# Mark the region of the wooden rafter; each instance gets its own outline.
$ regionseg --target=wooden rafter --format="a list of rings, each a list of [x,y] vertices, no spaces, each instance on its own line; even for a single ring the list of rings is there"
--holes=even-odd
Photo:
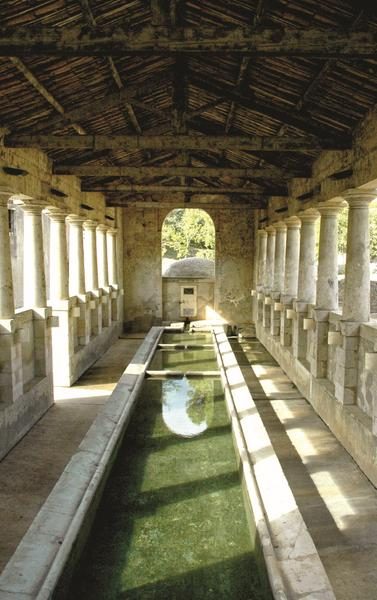
[[[225,177],[244,178],[266,179],[273,178],[277,179],[286,178],[290,175],[281,169],[265,167],[266,168],[243,168],[217,167],[171,166],[167,167],[161,166],[157,167],[147,166],[126,166],[112,167],[92,165],[82,166],[55,165],[52,171],[56,174],[73,175],[83,177],[129,177],[137,179],[142,179],[154,177],[217,177],[221,178]]]
[[[78,0],[84,15],[86,22],[92,27],[96,27],[96,20],[94,16],[88,0]],[[113,78],[119,90],[124,90],[124,85],[117,68],[112,57],[108,56],[106,58]],[[141,134],[142,131],[132,105],[126,101],[125,106],[129,120],[137,134]]]
[[[10,57],[10,60],[15,67],[20,71],[34,88],[61,116],[63,122],[70,125],[78,134],[85,134],[85,130],[76,120],[68,118],[67,113],[64,108],[56,98],[47,89],[32,72],[18,57]]]
[[[335,150],[351,148],[351,139],[335,140],[331,137],[321,140],[305,137],[257,136],[184,135],[171,135],[157,136],[149,135],[141,136],[119,135],[84,135],[80,136],[54,135],[37,135],[11,134],[4,137],[4,145],[8,147],[33,147],[85,149],[95,150],[114,149],[133,150],[137,149],[164,150],[175,150],[179,151],[200,149],[205,150],[225,150],[229,148],[234,149],[262,152],[293,152],[306,151],[311,152],[322,149]]]
[[[180,186],[153,184],[124,184],[120,183],[98,184],[91,184],[85,183],[81,185],[83,191],[118,192],[123,192],[139,194],[151,193],[156,194],[183,193],[198,194],[224,195],[228,194],[245,195],[257,201],[261,194],[260,190],[256,190],[252,188],[225,186],[214,186],[192,185]]]
[[[137,32],[124,31],[118,28],[112,30],[99,28],[49,28],[41,26],[37,29],[19,26],[0,30],[0,56],[45,55],[64,56],[92,56],[138,54],[154,52],[161,54],[166,53],[206,53],[238,52],[255,56],[298,56],[312,58],[339,58],[348,59],[375,57],[377,52],[377,32],[370,30],[346,32],[329,29],[261,29],[253,32],[240,28],[181,28],[177,36],[177,29],[164,27],[160,28],[149,27]]]

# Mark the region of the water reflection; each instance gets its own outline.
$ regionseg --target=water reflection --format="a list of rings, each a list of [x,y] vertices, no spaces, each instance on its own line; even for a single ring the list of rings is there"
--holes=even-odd
[[[203,379],[201,380],[190,380],[185,377],[181,379],[169,379],[162,382],[162,415],[164,422],[170,431],[177,435],[184,437],[194,437],[199,435],[205,431],[210,425],[213,417],[214,409],[214,380]]]

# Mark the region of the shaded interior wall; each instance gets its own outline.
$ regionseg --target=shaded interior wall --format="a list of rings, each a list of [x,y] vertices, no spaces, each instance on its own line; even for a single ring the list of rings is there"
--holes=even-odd
[[[163,222],[169,210],[163,209],[130,207],[125,209],[123,215],[124,237],[124,253],[125,325],[126,330],[147,330],[151,325],[161,323],[163,309],[161,265],[161,230]],[[251,322],[251,298],[254,238],[254,213],[245,209],[213,209],[207,211],[213,219],[216,231],[216,266],[214,300],[214,309],[219,316],[228,321],[238,324]]]
[[[237,324],[244,324],[252,322],[252,305],[251,298],[254,246],[254,212],[246,209],[236,209],[230,210],[220,209],[215,211],[208,211],[214,221],[216,230],[216,267],[215,290],[215,310],[219,316],[229,322]]]
[[[161,265],[161,225],[166,213],[161,217],[159,210],[152,208],[143,209],[139,208],[125,208],[124,213],[123,227],[124,235],[124,292],[125,327],[126,331],[146,331],[153,325],[162,323],[162,288]]]
[[[167,321],[179,321],[183,319],[180,315],[181,286],[188,287],[197,286],[197,314],[193,319],[198,320],[209,318],[208,308],[214,308],[214,280],[194,278],[163,278],[162,288],[163,294],[163,319]]]

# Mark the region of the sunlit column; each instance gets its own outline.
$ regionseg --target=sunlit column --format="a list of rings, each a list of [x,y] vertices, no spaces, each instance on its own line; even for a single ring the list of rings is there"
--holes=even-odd
[[[70,214],[67,219],[69,231],[69,297],[81,295],[85,293],[84,257],[83,238],[83,225],[85,218]]]
[[[286,220],[287,229],[286,252],[284,282],[284,295],[291,299],[297,296],[298,281],[300,242],[300,230],[301,224],[299,219],[293,216]]]
[[[337,246],[338,238],[338,215],[343,207],[343,202],[332,202],[319,204],[317,208],[321,216],[320,227],[319,248],[318,271],[316,294],[316,307],[322,309],[326,309],[330,311],[338,309],[338,250]]]
[[[258,230],[258,238],[259,242],[258,247],[259,247],[258,258],[258,266],[257,289],[262,290],[265,284],[266,260],[267,256],[267,231],[263,229]]]
[[[23,281],[24,307],[46,307],[46,291],[44,267],[43,241],[42,226],[42,211],[46,206],[41,203],[30,203],[19,206],[24,214],[24,236]]]
[[[68,298],[68,275],[67,252],[66,223],[65,221],[67,214],[57,209],[48,209],[47,213],[50,220],[50,267],[49,271],[50,277],[50,300],[53,304],[54,301],[65,300]]]
[[[370,261],[369,238],[369,203],[376,198],[377,194],[373,192],[354,189],[345,194],[345,198],[349,206],[347,244],[347,252],[345,276],[345,284],[343,310],[343,319],[348,321],[361,322],[369,322],[370,312]]]
[[[116,249],[117,242],[117,238],[118,230],[115,228],[109,228],[106,235],[107,239],[108,268],[109,284],[113,286],[118,286],[117,265],[117,247]]]
[[[103,289],[108,287],[109,284],[108,269],[107,251],[106,234],[109,228],[105,225],[102,224],[97,226],[97,250],[98,272],[98,277],[99,287]]]
[[[298,286],[297,296],[298,300],[306,303],[313,304],[315,300],[316,288],[316,263],[315,248],[316,238],[315,234],[316,230],[315,227],[319,214],[315,209],[310,209],[299,215],[301,223],[300,248],[299,261]]]
[[[270,293],[273,286],[274,278],[274,267],[275,255],[276,235],[276,231],[273,226],[269,226],[266,228],[267,236],[266,261],[265,282],[265,293]]]
[[[274,223],[274,227],[276,231],[275,256],[274,265],[274,271],[273,292],[280,293],[283,291],[284,287],[285,259],[286,247],[287,229],[287,225],[283,222]]]
[[[97,255],[96,233],[97,223],[94,221],[88,220],[83,223],[84,235],[84,254],[85,276],[85,291],[91,291],[98,290],[98,278]]]
[[[0,260],[0,319],[9,319],[14,317],[15,308],[14,303],[13,286],[10,249],[8,214],[8,202],[12,192],[0,188],[0,241],[1,245]]]

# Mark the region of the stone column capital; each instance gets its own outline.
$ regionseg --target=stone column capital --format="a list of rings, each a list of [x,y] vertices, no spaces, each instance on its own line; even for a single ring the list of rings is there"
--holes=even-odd
[[[320,215],[320,214],[316,209],[312,208],[309,209],[298,213],[298,218],[300,219],[301,223],[315,223],[318,219]]]
[[[273,227],[274,227],[276,231],[286,231],[287,227],[287,224],[283,221],[279,221],[275,223],[274,222]]]
[[[67,213],[58,208],[48,208],[45,212],[51,221],[56,222],[65,222],[66,216],[67,218]]]
[[[275,236],[276,234],[276,230],[274,226],[272,225],[268,225],[270,226],[266,227],[266,231],[269,236]]]
[[[257,236],[263,237],[267,236],[267,233],[266,229],[259,229],[257,233],[259,235]]]
[[[71,213],[67,215],[67,222],[70,224],[74,225],[83,226],[84,222],[88,221],[87,220],[85,217],[75,214]]]
[[[296,216],[292,216],[285,219],[285,221],[287,228],[288,229],[292,230],[293,229],[300,229],[301,227],[301,223],[300,219]]]
[[[95,231],[98,225],[97,221],[93,220],[84,220],[83,224],[83,228],[86,230],[90,230]]]
[[[108,226],[104,224],[99,224],[96,229],[98,232],[105,233],[109,230],[109,226]]]
[[[46,207],[46,204],[40,201],[31,201],[26,203],[18,205],[21,210],[26,214],[30,215],[34,215],[41,216],[42,212]]]
[[[347,202],[350,208],[367,208],[371,202],[377,198],[377,190],[365,190],[355,188],[357,189],[350,189],[345,192],[343,197]]]
[[[111,227],[107,230],[107,234],[110,235],[114,235],[114,236],[118,233],[118,229],[117,228],[113,228]]]
[[[322,217],[330,216],[331,217],[336,217],[342,209],[347,206],[344,200],[340,199],[338,200],[332,200],[328,202],[322,202],[317,205],[317,209]]]

